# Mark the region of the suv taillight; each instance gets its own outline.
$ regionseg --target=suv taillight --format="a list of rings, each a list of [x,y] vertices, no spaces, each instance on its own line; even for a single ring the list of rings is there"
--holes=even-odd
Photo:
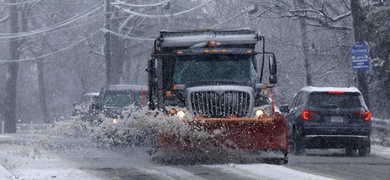
[[[320,112],[315,111],[303,110],[301,114],[301,118],[305,121],[308,121],[310,119],[319,119]]]
[[[366,121],[370,121],[371,117],[371,116],[370,112],[366,110],[367,111],[361,112],[356,112],[355,111],[354,116],[359,116],[363,117],[363,120]]]
[[[370,112],[369,111],[365,111],[364,114],[364,119],[365,121],[369,121],[371,118]]]

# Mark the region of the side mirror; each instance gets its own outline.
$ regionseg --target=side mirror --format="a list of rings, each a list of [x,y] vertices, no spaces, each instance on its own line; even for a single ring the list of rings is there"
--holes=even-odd
[[[280,107],[280,111],[283,113],[289,113],[289,109],[288,105],[281,105]]]
[[[100,109],[100,105],[96,103],[92,103],[92,109]]]
[[[272,84],[277,84],[277,79],[276,75],[270,75],[269,78],[269,83]]]
[[[270,56],[269,59],[269,72],[271,76],[276,76],[277,74],[277,65],[275,56]]]
[[[276,84],[277,82],[277,65],[275,56],[274,55],[269,57],[269,75],[270,73],[269,79],[269,83],[272,84]]]

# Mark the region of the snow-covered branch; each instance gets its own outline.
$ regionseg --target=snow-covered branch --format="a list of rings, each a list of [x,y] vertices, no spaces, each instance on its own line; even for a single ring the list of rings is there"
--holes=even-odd
[[[5,16],[4,18],[0,19],[0,23],[4,22],[9,19],[9,16]]]
[[[168,0],[152,4],[142,4],[144,5],[140,4],[139,5],[135,4],[131,4],[123,2],[124,1],[117,0],[117,1],[112,3],[112,5],[125,6],[135,7],[139,8],[141,7],[145,8],[146,7],[153,7],[157,6],[164,5],[171,2],[173,0]]]
[[[132,36],[128,34],[129,35],[124,35],[117,33],[113,31],[109,31],[110,33],[116,36],[121,37],[125,39],[129,39],[141,41],[150,40],[148,41],[153,41],[156,39],[154,38],[142,37],[138,37]]]
[[[209,0],[199,5],[187,10],[176,13],[171,14],[157,15],[144,14],[133,11],[129,9],[124,9],[123,7],[116,5],[117,8],[122,10],[122,11],[126,13],[133,14],[133,15],[148,18],[160,18],[164,17],[168,18],[169,17],[176,16],[191,12],[192,11],[204,6],[215,0]]]

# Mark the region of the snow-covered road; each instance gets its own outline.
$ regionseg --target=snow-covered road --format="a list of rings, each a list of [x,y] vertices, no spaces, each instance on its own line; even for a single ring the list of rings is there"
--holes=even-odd
[[[28,125],[19,128],[17,134],[0,134],[0,180],[18,179],[29,180],[45,180],[54,179],[58,180],[79,179],[99,179],[103,180],[110,179],[205,179],[221,179],[225,180],[232,179],[338,179],[351,176],[353,172],[342,173],[346,164],[352,168],[360,169],[361,168],[381,172],[375,177],[387,177],[388,171],[380,169],[388,169],[390,165],[390,148],[378,145],[372,145],[371,157],[343,157],[343,152],[329,153],[325,155],[315,154],[301,157],[290,155],[290,161],[288,165],[257,164],[235,164],[231,163],[225,164],[193,165],[161,165],[151,161],[146,147],[106,147],[93,142],[88,137],[92,134],[85,134],[85,131],[78,129],[83,126],[77,121],[69,121],[64,123],[60,123],[55,126],[49,124],[51,130],[45,132],[44,128],[33,128]],[[388,133],[389,121],[374,120],[373,144],[387,145],[389,141]],[[378,131],[376,126],[386,129]],[[338,167],[342,168],[338,174],[333,172],[338,171]],[[363,178],[370,176],[354,175]],[[331,172],[322,172],[332,168]]]
[[[96,147],[92,143],[82,139],[64,138],[54,138],[56,143],[48,143],[44,136],[13,134],[0,135],[0,168],[0,179],[48,180],[49,179],[63,180],[74,179],[83,179],[87,180],[92,179],[167,179],[331,179],[330,176],[315,174],[311,174],[303,171],[291,169],[287,166],[274,165],[268,164],[229,164],[207,165],[181,166],[172,166],[160,165],[150,162],[145,148],[138,147],[128,148],[118,148],[112,149],[108,148]],[[390,148],[374,145],[372,148],[372,155],[390,158]],[[49,144],[50,147],[41,148]]]
[[[186,170],[189,167],[182,168],[179,166],[165,166],[152,163],[148,161],[149,158],[143,148],[135,148],[116,150],[115,151],[104,148],[86,146],[70,147],[60,147],[49,150],[43,150],[34,143],[25,142],[21,144],[16,143],[1,143],[0,146],[0,179],[24,179],[28,180],[59,179],[63,180],[72,179],[122,179],[120,173],[117,178],[114,174],[110,174],[107,169],[131,170],[135,172],[133,178],[137,174],[143,174],[146,176],[161,179],[209,179],[217,177],[202,177],[202,175]],[[299,171],[276,165],[260,164],[224,164],[222,165],[204,165],[204,168],[212,169],[216,172],[220,172],[236,178],[247,179],[327,179],[327,178]],[[7,140],[16,139],[11,135],[1,135],[0,140],[4,142]]]

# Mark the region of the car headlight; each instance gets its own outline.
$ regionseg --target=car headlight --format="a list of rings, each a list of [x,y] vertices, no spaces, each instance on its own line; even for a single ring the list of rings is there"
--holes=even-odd
[[[113,120],[112,118],[112,123],[115,124],[119,123],[118,122],[118,120],[114,118]]]
[[[180,119],[181,119],[185,118],[185,111],[183,110],[178,110],[176,114]]]

